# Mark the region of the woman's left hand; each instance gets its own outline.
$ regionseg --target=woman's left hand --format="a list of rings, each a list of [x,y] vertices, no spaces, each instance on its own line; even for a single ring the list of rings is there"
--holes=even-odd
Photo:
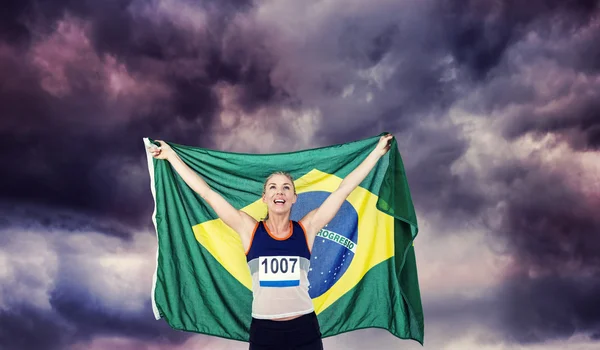
[[[377,155],[382,156],[386,154],[389,150],[391,146],[391,142],[393,138],[393,134],[388,134],[381,136],[377,145],[374,151]]]

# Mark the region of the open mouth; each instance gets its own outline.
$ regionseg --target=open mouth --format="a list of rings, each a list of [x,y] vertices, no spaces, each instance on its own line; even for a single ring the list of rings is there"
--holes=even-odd
[[[275,199],[274,202],[277,205],[284,205],[286,201],[283,199]]]

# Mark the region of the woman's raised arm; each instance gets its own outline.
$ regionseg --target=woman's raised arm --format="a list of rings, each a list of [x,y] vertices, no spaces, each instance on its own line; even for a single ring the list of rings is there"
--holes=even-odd
[[[220,195],[209,187],[209,186],[200,175],[189,167],[165,141],[157,141],[161,144],[160,148],[152,147],[147,148],[154,158],[159,159],[167,160],[190,188],[200,195],[211,207],[216,213],[221,220],[239,234],[245,247],[250,240],[252,232],[256,224],[256,220],[244,212],[235,208]]]
[[[308,213],[305,217],[300,220],[305,228],[310,242],[312,242],[317,233],[327,224],[333,219],[346,199],[350,194],[366,177],[374,167],[382,156],[386,154],[390,148],[390,144],[393,137],[390,133],[381,137],[377,145],[364,161],[345,177],[337,189],[329,195],[319,207]]]

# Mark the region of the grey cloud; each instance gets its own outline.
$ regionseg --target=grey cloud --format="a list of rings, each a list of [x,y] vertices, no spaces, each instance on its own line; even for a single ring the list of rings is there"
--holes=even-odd
[[[577,150],[598,149],[599,111],[600,87],[592,77],[598,74],[598,52],[596,43],[600,38],[600,33],[597,29],[598,5],[596,1],[576,1],[570,2],[542,1],[511,6],[506,3],[497,3],[484,11],[489,17],[482,17],[480,13],[471,11],[471,18],[484,26],[479,30],[473,30],[477,40],[467,40],[466,48],[477,57],[476,43],[480,41],[487,45],[494,43],[486,33],[491,32],[506,32],[509,37],[498,52],[493,54],[493,64],[482,64],[486,77],[477,88],[477,94],[467,98],[464,105],[469,110],[486,115],[503,116],[505,122],[501,131],[506,138],[514,139],[527,134],[543,136],[552,132]],[[457,15],[457,23],[464,23],[466,16]]]
[[[576,274],[572,276],[550,276],[538,278],[530,278],[526,276],[521,276],[514,278],[504,286],[502,295],[507,307],[503,310],[501,318],[504,322],[505,338],[522,343],[538,342],[570,337],[579,332],[590,334],[593,339],[600,329],[600,310],[596,307],[600,302],[600,286],[598,273],[588,277]]]
[[[506,205],[498,233],[508,240],[508,249],[518,257],[524,268],[532,267],[556,273],[573,268],[572,264],[576,264],[577,268],[573,273],[600,272],[600,258],[597,253],[600,248],[600,236],[595,233],[600,232],[600,220],[594,212],[598,199],[572,187],[566,178],[568,175],[552,171],[533,162],[529,164],[512,164],[512,169],[499,169],[495,176],[513,190],[506,193],[504,200]]]
[[[25,203],[9,203],[5,202],[0,204],[0,230],[4,232],[0,237],[10,234],[9,231],[18,230],[26,230],[48,232],[56,232],[69,233],[85,231],[92,232],[99,232],[111,236],[127,239],[131,237],[131,228],[109,217],[101,218],[103,217],[86,215],[79,211],[48,207],[40,205],[33,205]]]
[[[514,138],[529,133],[541,135],[552,133],[558,134],[574,148],[579,150],[592,149],[599,149],[600,145],[600,101],[600,85],[586,87],[585,91],[579,92],[577,88],[566,84],[556,92],[556,100],[569,99],[573,95],[577,97],[557,108],[549,108],[545,111],[540,111],[533,106],[523,109],[521,113],[515,116],[513,122],[507,125],[504,133],[509,137]]]
[[[129,337],[158,344],[180,344],[193,335],[188,333],[179,332],[172,329],[162,321],[155,321],[150,311],[136,315],[121,313],[110,314],[105,310],[95,307],[95,301],[92,295],[84,293],[79,295],[77,290],[65,290],[55,289],[52,301],[54,309],[50,311],[40,309],[29,306],[12,305],[10,310],[0,310],[0,344],[7,350],[46,350],[63,349],[72,344],[87,341],[96,336],[118,336]],[[147,310],[151,310],[151,306],[147,303]]]
[[[40,349],[47,350],[62,349],[67,342],[69,325],[56,319],[55,315],[41,310],[25,306],[13,305],[10,310],[0,310],[0,344],[7,350],[36,350]]]
[[[513,190],[506,193],[503,220],[495,231],[506,244],[506,253],[513,256],[515,260],[514,273],[509,275],[499,294],[499,302],[505,305],[501,317],[507,338],[520,342],[538,342],[547,339],[569,337],[577,332],[596,333],[600,326],[600,313],[597,308],[600,292],[600,258],[597,253],[600,248],[600,221],[595,213],[597,200],[569,186],[564,174],[553,172],[532,162],[531,164],[513,164],[497,171],[495,177]]]
[[[144,304],[144,311],[135,313],[117,310],[109,310],[98,302],[94,291],[87,290],[80,285],[77,280],[67,281],[68,275],[58,280],[58,285],[51,293],[50,302],[56,314],[75,326],[72,342],[90,339],[97,336],[123,336],[156,343],[173,344],[179,344],[191,337],[191,333],[179,332],[170,328],[163,320],[156,321],[152,313],[152,307],[149,301]]]
[[[469,178],[469,174],[459,175],[453,174],[452,165],[463,156],[468,147],[467,142],[457,137],[458,131],[452,127],[447,129],[431,130],[413,130],[410,135],[409,147],[405,147],[411,154],[406,156],[413,159],[407,166],[408,179],[415,205],[420,212],[429,214],[442,213],[445,221],[462,226],[466,223],[477,219],[482,209],[488,205],[488,199],[485,191],[474,177]]]
[[[472,173],[453,174],[451,167],[470,147],[461,129],[448,124],[449,107],[464,99],[464,107],[485,117],[506,119],[504,136],[510,139],[529,134],[557,133],[575,149],[599,150],[598,88],[592,85],[575,86],[568,79],[551,92],[550,101],[574,93],[573,104],[543,113],[533,111],[548,101],[539,98],[538,89],[521,75],[522,70],[541,65],[545,60],[554,61],[557,74],[571,72],[591,77],[598,72],[598,36],[590,24],[598,16],[597,1],[439,1],[377,4],[355,14],[332,10],[329,18],[303,22],[319,29],[295,41],[281,29],[253,22],[256,3],[244,1],[172,2],[173,6],[184,3],[207,13],[207,31],[143,14],[144,2],[135,1],[8,2],[0,15],[0,74],[4,78],[0,100],[4,113],[0,122],[0,157],[4,160],[0,199],[19,208],[0,207],[0,227],[56,227],[66,231],[84,228],[119,237],[129,237],[129,227],[148,227],[152,204],[141,138],[147,136],[209,148],[214,142],[209,131],[221,109],[214,86],[227,83],[240,89],[235,102],[246,112],[258,112],[261,107],[316,108],[322,112],[323,122],[313,141],[317,146],[350,141],[385,131],[395,132],[401,144],[414,201],[420,216],[438,216],[453,227],[484,220],[481,212],[503,200],[507,205],[499,227],[488,228],[506,244],[506,251],[526,268],[546,272],[545,279],[519,276],[509,279],[497,303],[506,304],[502,327],[519,342],[542,341],[556,329],[561,338],[580,330],[597,333],[598,315],[585,308],[595,302],[596,283],[588,276],[596,276],[598,240],[591,234],[600,230],[591,202],[581,202],[579,190],[562,186],[562,175],[544,173],[536,163],[490,164],[489,177],[482,181]],[[126,101],[106,102],[107,76],[80,61],[67,65],[66,80],[78,87],[64,96],[55,96],[43,88],[40,69],[24,58],[42,40],[56,31],[57,20],[79,20],[89,41],[91,56],[101,68],[109,56],[125,69],[134,82],[153,82],[167,93],[146,101],[137,96]],[[145,339],[180,341],[161,327],[150,324],[148,313],[128,314],[111,311],[94,304],[96,294],[76,281],[81,272],[66,269],[50,296],[59,324],[48,323],[47,342],[59,348],[75,337],[92,337],[96,334],[122,334]],[[16,307],[2,314],[3,325],[13,321],[14,334],[33,337],[24,320],[31,318],[36,330],[49,316],[42,311]],[[433,318],[451,316],[456,310],[433,304],[429,311]],[[65,213],[46,213],[44,209],[23,209],[23,202],[64,209]],[[532,334],[513,330],[522,309]],[[35,348],[35,338],[23,343],[1,338],[13,347]],[[486,186],[505,185],[507,194],[496,197]],[[548,302],[527,303],[549,288]],[[564,278],[564,264],[577,266],[572,278]],[[507,106],[522,106],[517,114],[505,116]],[[265,116],[280,133],[277,116]],[[561,307],[555,314],[544,309],[547,303]],[[526,41],[531,33],[540,36],[536,44]],[[123,321],[140,325],[139,330],[129,329]],[[482,306],[476,300],[456,304]],[[469,314],[464,319],[479,319],[480,315]]]
[[[451,0],[436,2],[436,7],[443,22],[446,36],[444,42],[451,43],[449,47],[457,61],[471,72],[476,79],[484,79],[488,73],[500,64],[506,51],[530,31],[538,29],[546,30],[545,25],[549,25],[558,16],[563,21],[569,24],[563,28],[567,34],[570,26],[576,26],[586,22],[593,18],[599,4],[595,0],[567,1],[554,0],[522,2],[509,0],[501,1],[488,1],[468,2]]]
[[[115,233],[115,229],[108,223],[97,222],[93,219],[66,213],[47,211],[44,216],[31,211],[16,211],[12,214],[29,216],[33,214],[38,215],[24,227],[18,225],[24,222],[18,218],[7,223],[0,233],[0,253],[4,260],[6,273],[1,276],[0,293],[0,344],[6,349],[63,349],[72,344],[89,341],[95,337],[106,336],[126,337],[166,345],[181,344],[193,334],[172,330],[163,320],[155,321],[150,302],[150,285],[151,275],[141,276],[136,272],[152,270],[145,268],[141,270],[135,264],[131,268],[110,261],[123,261],[122,252],[130,253],[148,248],[131,241],[131,234]],[[139,284],[147,285],[148,292],[141,295]],[[97,229],[109,231],[95,233]]]
[[[246,50],[250,45],[241,41],[229,41],[224,52],[225,31],[233,23],[228,20],[223,22],[220,30],[199,33],[166,21],[154,21],[134,13],[140,2],[64,2],[51,4],[32,2],[8,7],[15,19],[5,25],[23,30],[9,39],[0,51],[0,71],[6,77],[0,99],[5,114],[0,122],[0,157],[6,160],[0,191],[2,199],[35,202],[82,210],[115,217],[130,225],[139,225],[147,221],[151,199],[147,190],[147,175],[136,170],[146,166],[141,137],[151,137],[207,147],[211,146],[211,136],[207,131],[220,107],[213,89],[216,84],[225,82],[239,86],[243,92],[237,102],[245,109],[252,110],[263,104],[274,103],[282,96],[269,82],[268,52]],[[65,63],[66,83],[76,87],[63,96],[54,96],[42,87],[42,74],[31,60],[23,59],[39,43],[59,31],[58,21],[77,22],[90,40],[89,62],[80,57],[80,52]],[[112,55],[118,64],[123,64],[135,83],[152,82],[169,94],[148,102],[134,96],[112,101],[106,98],[110,77],[101,71],[107,63],[107,55]],[[231,2],[208,2],[202,5],[210,9],[210,21],[229,18],[238,11],[248,11],[251,3],[235,1]],[[123,167],[131,167],[138,181],[130,181],[132,188],[122,187],[118,194],[109,190],[124,180]],[[62,50],[56,42],[48,42],[44,50]],[[28,45],[12,44],[26,37]],[[68,44],[86,45],[79,41]]]

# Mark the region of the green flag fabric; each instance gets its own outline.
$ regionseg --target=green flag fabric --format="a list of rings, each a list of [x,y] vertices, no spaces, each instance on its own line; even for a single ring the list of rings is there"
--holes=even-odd
[[[423,344],[424,323],[413,242],[419,230],[403,164],[394,138],[391,147],[361,184],[352,192],[331,222],[317,234],[312,251],[309,274],[309,290],[320,324],[323,337],[369,327],[383,328],[401,339],[413,339]],[[152,300],[154,314],[157,319],[164,318],[172,328],[248,342],[252,303],[251,278],[240,237],[221,221],[203,199],[187,186],[167,161],[155,159],[148,153],[148,164],[155,204],[153,217],[158,239],[157,266],[153,281]],[[289,153],[269,154],[245,154],[225,152],[168,143],[184,162],[201,175],[208,185],[236,208],[244,211],[258,220],[264,219],[268,210],[261,200],[264,180],[273,172],[284,170],[293,176],[298,198],[292,208],[291,219],[297,221],[321,204],[327,196],[337,188],[344,177],[360,164],[376,146],[379,140],[379,136],[349,143]]]

